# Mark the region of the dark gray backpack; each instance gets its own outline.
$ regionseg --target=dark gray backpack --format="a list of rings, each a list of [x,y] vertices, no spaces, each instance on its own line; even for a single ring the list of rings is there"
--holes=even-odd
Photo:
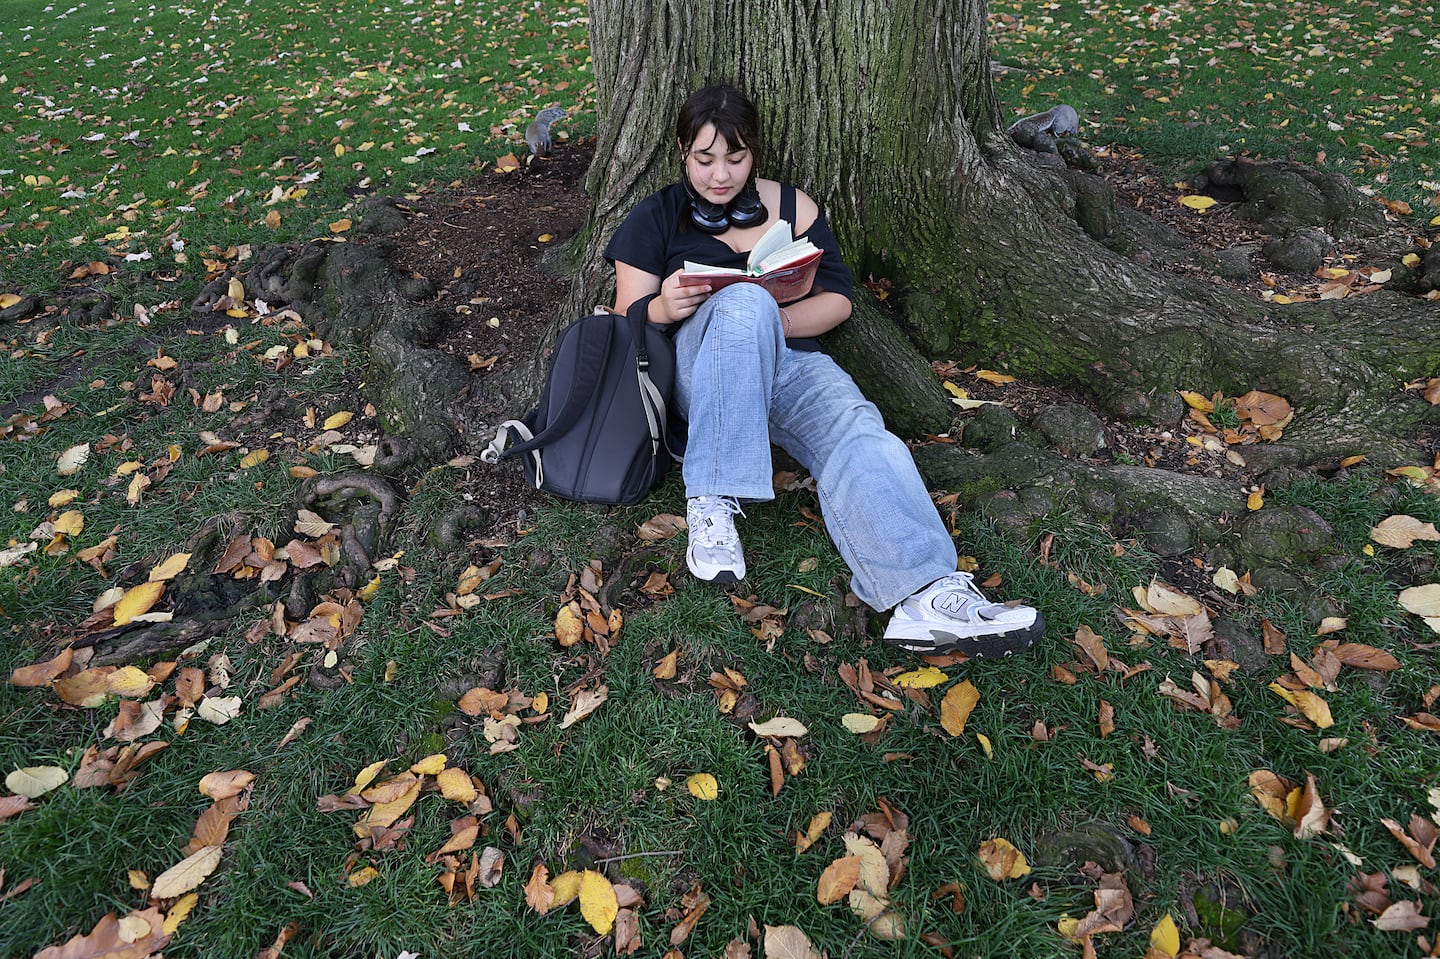
[[[593,503],[627,505],[640,501],[663,480],[681,443],[671,443],[671,436],[684,437],[684,428],[667,410],[675,375],[674,346],[662,330],[645,322],[638,310],[633,318],[607,311],[586,316],[567,326],[557,337],[540,403],[522,419],[505,421],[480,457],[490,464],[522,453],[526,474],[535,487],[566,499]],[[521,442],[506,449],[512,432]]]

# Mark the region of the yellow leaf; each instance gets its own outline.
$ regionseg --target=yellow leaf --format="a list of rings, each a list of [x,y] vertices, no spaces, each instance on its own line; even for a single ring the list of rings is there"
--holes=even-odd
[[[83,529],[85,521],[82,512],[75,510],[70,510],[61,514],[54,522],[54,533],[63,534],[72,538],[78,536]]]
[[[143,490],[147,488],[151,485],[151,481],[149,477],[143,473],[136,473],[132,478],[128,486],[126,498],[127,502],[133,506],[139,503]]]
[[[585,626],[577,602],[573,601],[561,607],[556,616],[555,631],[557,640],[562,647],[571,647],[583,639]]]
[[[344,145],[337,143],[334,148],[334,154],[337,158],[344,156],[346,149]]]
[[[232,276],[229,280],[227,286],[227,296],[238,305],[245,299],[245,292],[243,282],[237,277]]]
[[[135,666],[126,666],[114,671],[105,677],[107,692],[123,698],[137,699],[147,694],[155,683],[146,672]]]
[[[366,866],[351,873],[347,878],[347,885],[352,888],[362,887],[378,877],[378,870],[372,866]]]
[[[62,785],[69,780],[69,774],[62,768],[55,766],[22,767],[6,775],[5,785],[12,793],[32,799],[36,798]]]
[[[56,492],[49,497],[48,504],[52,507],[57,508],[65,506],[74,501],[79,495],[79,491],[74,489],[63,489]]]
[[[963,680],[948,690],[941,704],[941,725],[952,736],[960,736],[964,731],[968,718],[980,697],[978,690],[969,680]]]
[[[968,391],[953,382],[947,380],[943,382],[943,388],[954,396],[961,399],[968,398]]]
[[[134,618],[147,612],[157,603],[164,593],[165,585],[163,581],[150,581],[138,585],[128,590],[114,606],[114,625],[118,626],[130,623]]]
[[[539,243],[547,243],[553,240],[554,238],[553,234],[547,233],[542,234],[537,238]]]
[[[557,875],[550,885],[555,897],[551,907],[558,907],[563,906],[574,900],[579,894],[582,877],[580,871],[570,870]]]
[[[349,230],[353,224],[349,218],[342,218],[329,224],[330,231],[334,233],[341,233]]]
[[[1347,621],[1344,617],[1332,616],[1327,616],[1322,621],[1317,628],[1316,635],[1325,635],[1344,630],[1347,625]]]
[[[193,890],[206,880],[217,868],[221,858],[221,846],[206,846],[164,872],[155,879],[150,892],[152,899],[166,899],[178,896]]]
[[[478,794],[468,773],[461,769],[454,767],[450,767],[440,771],[437,776],[437,783],[444,798],[448,800],[469,803],[474,801]]]
[[[974,374],[977,379],[997,385],[1005,385],[1016,381],[1015,377],[986,369],[980,369]]]
[[[1168,912],[1151,931],[1149,941],[1152,947],[1171,957],[1177,956],[1180,948],[1179,932],[1174,921]]]
[[[987,759],[993,758],[993,748],[990,740],[985,734],[976,734],[976,738],[985,754]]]
[[[127,871],[127,879],[131,888],[140,891],[144,891],[148,889],[150,885],[148,876],[141,870],[132,869]]]
[[[172,555],[160,564],[153,568],[148,577],[151,582],[171,580],[185,569],[191,554],[187,553],[178,553]]]
[[[333,430],[341,428],[351,421],[353,417],[353,412],[347,411],[339,411],[329,416],[324,420],[322,425],[324,430]]]
[[[586,870],[581,873],[578,893],[582,915],[599,935],[608,935],[612,929],[618,912],[618,903],[613,886],[602,874],[593,870]]]
[[[364,790],[372,783],[388,763],[384,760],[379,760],[368,765],[356,776],[355,783],[348,792],[354,795]]]
[[[264,449],[258,449],[249,453],[242,458],[239,465],[241,469],[248,469],[263,463],[268,460],[270,454],[268,450]]]
[[[162,932],[167,935],[172,935],[179,926],[189,915],[198,901],[198,894],[192,891],[182,896],[172,905],[165,918],[162,927]]]
[[[1031,871],[1023,853],[1006,839],[997,837],[981,843],[979,855],[991,879],[998,881],[1023,877]]]
[[[717,799],[718,795],[718,783],[713,775],[706,773],[697,773],[687,777],[686,786],[691,795],[701,800],[710,801]]]
[[[1248,494],[1246,504],[1249,511],[1257,511],[1263,507],[1264,503],[1263,491],[1258,489],[1252,491]]]
[[[1198,212],[1203,212],[1214,206],[1217,201],[1212,197],[1201,195],[1186,195],[1179,198],[1179,203],[1184,206]]]
[[[447,756],[443,753],[438,753],[426,757],[416,762],[410,767],[410,771],[418,775],[437,775],[446,768]]]
[[[867,734],[877,729],[881,724],[882,720],[877,716],[866,713],[847,713],[842,716],[842,725],[850,732],[859,735]]]
[[[357,591],[357,598],[363,601],[369,601],[377,594],[381,584],[381,577],[377,574],[363,587]]]
[[[1307,690],[1289,690],[1277,683],[1272,683],[1267,687],[1294,706],[1319,728],[1330,728],[1334,723],[1328,704],[1318,695]]]
[[[22,297],[14,293],[5,293],[0,295],[0,310],[8,309],[21,301]]]
[[[1211,413],[1215,411],[1215,407],[1212,401],[1207,397],[1197,392],[1185,390],[1180,390],[1179,393],[1187,405],[1189,407],[1205,413]]]
[[[1421,259],[1418,254],[1411,252],[1404,255],[1401,260],[1404,265],[1412,269],[1417,267],[1421,264]]]
[[[944,683],[948,678],[943,671],[933,666],[927,666],[920,669],[908,671],[896,676],[894,681],[896,685],[902,688],[914,688],[921,689],[930,688]]]

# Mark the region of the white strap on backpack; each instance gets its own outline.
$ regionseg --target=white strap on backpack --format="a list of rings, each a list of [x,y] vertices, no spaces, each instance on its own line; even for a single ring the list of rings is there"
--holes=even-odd
[[[489,464],[496,464],[508,444],[509,432],[513,430],[520,438],[520,442],[527,442],[533,439],[533,433],[523,421],[511,419],[503,422],[499,425],[495,438],[480,454],[481,460]],[[540,448],[529,450],[534,462],[535,487],[539,490],[543,481],[543,464]]]

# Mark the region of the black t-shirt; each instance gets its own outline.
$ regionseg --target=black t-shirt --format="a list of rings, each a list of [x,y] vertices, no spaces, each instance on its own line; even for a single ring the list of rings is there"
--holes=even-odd
[[[641,201],[623,221],[606,246],[604,256],[612,263],[619,261],[663,279],[682,267],[685,260],[723,267],[745,268],[749,251],[736,252],[718,237],[700,231],[690,223],[689,200],[682,184],[676,183],[662,189]],[[823,251],[812,295],[821,291],[839,293],[849,299],[854,289],[850,271],[841,258],[837,243],[822,210],[808,229],[798,237],[806,237]],[[794,188],[782,184],[781,216],[794,223]],[[792,349],[819,349],[813,338],[797,338],[788,341]]]

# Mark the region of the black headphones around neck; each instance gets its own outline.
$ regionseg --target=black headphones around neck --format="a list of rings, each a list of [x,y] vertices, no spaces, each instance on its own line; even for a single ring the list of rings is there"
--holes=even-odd
[[[690,203],[690,214],[693,225],[702,232],[712,235],[722,234],[731,227],[746,228],[764,222],[769,216],[755,185],[747,185],[730,203],[722,205],[710,202],[699,196],[691,184],[688,177],[682,173],[682,182]]]

